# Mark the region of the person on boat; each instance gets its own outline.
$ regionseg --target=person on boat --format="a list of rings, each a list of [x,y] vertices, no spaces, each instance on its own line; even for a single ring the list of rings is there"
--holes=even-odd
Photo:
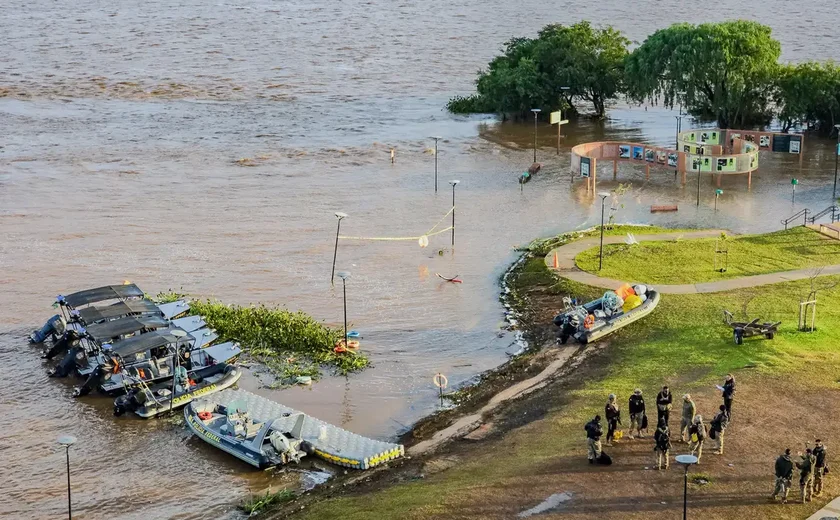
[[[590,464],[595,464],[601,453],[601,443],[600,439],[603,433],[602,428],[600,423],[601,419],[601,415],[596,415],[593,419],[585,425],[585,429],[587,436],[588,459]]]
[[[828,466],[826,460],[826,449],[820,439],[815,439],[815,446],[812,452],[815,458],[814,482],[813,489],[813,496],[818,497],[822,494],[824,476],[828,471]]]
[[[722,395],[726,409],[727,413],[731,419],[732,412],[731,411],[732,403],[734,399],[735,389],[735,380],[733,374],[727,374],[724,384],[722,388]]]
[[[669,421],[669,417],[673,398],[667,385],[662,387],[662,391],[657,396],[657,422],[660,422],[664,418],[667,427]]]
[[[633,431],[636,431],[639,438],[644,438],[642,430],[646,429],[645,401],[642,395],[642,390],[638,388],[634,390],[634,394],[630,396],[628,409],[630,416],[630,427],[629,438],[634,439]]]
[[[175,371],[176,392],[183,392],[189,390],[190,385],[189,380],[188,373],[187,369],[183,366],[178,366]]]
[[[787,499],[790,488],[793,475],[794,464],[790,456],[791,451],[788,447],[783,454],[778,457],[775,463],[775,476],[776,478],[774,491],[770,498],[771,500],[775,500],[777,496],[781,496],[783,505],[787,503]]]
[[[664,466],[666,470],[669,468],[669,452],[671,447],[670,434],[667,424],[664,419],[659,421],[657,429],[654,434],[654,438],[655,444],[654,448],[655,456],[655,463],[657,470],[661,470],[664,462]]]
[[[729,417],[725,405],[720,405],[718,414],[715,416],[710,425],[710,437],[716,441],[716,449],[715,453],[719,455],[723,455],[723,443],[724,433],[729,421]]]
[[[621,422],[620,415],[620,411],[617,403],[615,394],[610,394],[608,397],[608,401],[605,406],[605,416],[607,421],[608,429],[606,440],[606,445],[611,447],[614,439],[618,424]]]
[[[690,395],[691,394],[683,394],[683,401],[680,430],[680,436],[683,443],[687,442],[687,432],[693,421],[696,415],[696,406]]]
[[[795,464],[800,471],[800,491],[801,501],[803,504],[811,501],[813,488],[813,474],[816,463],[816,459],[812,453],[812,449],[807,449],[805,454],[801,455],[801,460]]]
[[[703,421],[703,417],[699,414],[695,416],[693,423],[688,429],[689,439],[689,448],[692,455],[696,455],[697,459],[697,464],[699,464],[702,456],[702,448],[707,435],[707,428]]]

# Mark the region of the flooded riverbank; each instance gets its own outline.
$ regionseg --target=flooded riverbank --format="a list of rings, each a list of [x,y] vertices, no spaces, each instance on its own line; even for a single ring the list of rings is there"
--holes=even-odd
[[[0,66],[0,87],[14,90],[0,100],[0,362],[12,376],[0,379],[0,408],[8,424],[0,453],[10,505],[0,517],[37,518],[60,515],[65,508],[63,459],[52,440],[63,432],[80,437],[71,451],[76,511],[80,518],[236,516],[232,504],[247,493],[283,483],[189,440],[177,421],[113,419],[107,399],[72,400],[70,383],[48,379],[38,354],[22,337],[51,314],[50,304],[57,293],[129,279],[150,292],[172,289],[243,304],[262,302],[303,310],[335,326],[343,319],[340,292],[329,285],[336,210],[348,213],[342,233],[367,236],[415,236],[428,230],[450,209],[450,179],[458,179],[455,248],[444,233],[423,250],[414,242],[342,242],[337,267],[352,272],[347,288],[349,316],[375,366],[349,378],[329,377],[309,388],[267,391],[247,372],[241,386],[362,434],[390,439],[438,405],[432,374],[443,371],[455,386],[504,361],[515,339],[511,332],[498,336],[503,320],[497,280],[516,256],[512,248],[535,237],[597,224],[601,211],[580,183],[570,184],[568,147],[591,140],[624,138],[668,145],[675,134],[669,110],[617,107],[604,125],[584,121],[565,126],[562,154],[554,155],[555,133],[541,124],[539,157],[546,169],[520,192],[515,179],[531,160],[532,127],[448,116],[441,109],[449,95],[470,90],[474,75],[506,38],[533,31],[549,21],[600,20],[580,1],[568,6],[560,20],[555,6],[532,3],[533,17],[518,16],[521,5],[469,6],[255,2],[240,5],[193,3],[173,7],[156,2],[129,8],[84,1],[73,5],[18,3],[0,23],[0,40],[9,51]],[[695,208],[696,184],[681,187],[668,171],[656,171],[646,183],[643,170],[622,164],[619,180],[633,185],[617,218],[624,221],[755,231],[777,229],[779,219],[803,207],[822,208],[831,203],[832,143],[807,140],[803,172],[794,156],[764,154],[750,192],[744,179],[725,179],[717,213],[712,210],[714,182],[703,180],[701,207]],[[809,35],[786,19],[767,18],[793,59],[833,57],[810,22]],[[430,135],[441,135],[439,193],[434,194]],[[152,96],[114,87],[123,80],[149,92],[162,85],[185,94]],[[632,15],[617,25],[635,39],[648,32]],[[679,203],[679,213],[650,215],[652,203]],[[789,202],[791,176],[800,178],[795,207]],[[446,284],[434,274],[462,277],[463,285]],[[389,148],[397,148],[396,164],[389,164]],[[838,20],[822,20],[826,32]],[[497,19],[512,20],[502,31]]]

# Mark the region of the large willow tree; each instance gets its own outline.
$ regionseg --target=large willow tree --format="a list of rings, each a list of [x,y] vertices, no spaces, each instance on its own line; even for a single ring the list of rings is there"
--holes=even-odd
[[[714,119],[721,128],[744,127],[758,123],[767,123],[771,117],[770,105],[781,51],[780,43],[771,37],[771,28],[752,21],[738,20],[697,25],[682,23],[657,31],[649,37],[629,56],[625,69],[629,92],[636,99],[662,103],[672,108],[678,103],[695,117]]]

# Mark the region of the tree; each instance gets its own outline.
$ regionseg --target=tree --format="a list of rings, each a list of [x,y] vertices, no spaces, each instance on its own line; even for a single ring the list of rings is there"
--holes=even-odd
[[[626,79],[631,96],[640,100],[662,101],[665,106],[673,107],[678,102],[694,116],[716,119],[720,128],[728,128],[734,125],[745,127],[752,124],[768,122],[770,117],[769,103],[778,69],[778,61],[781,51],[780,43],[771,37],[771,29],[756,22],[740,20],[696,25],[682,23],[657,31],[649,37],[629,56],[626,66]]]
[[[775,101],[777,109],[777,115],[785,132],[795,125],[804,125],[809,128],[815,127],[824,132],[831,132],[840,116],[840,67],[833,62],[819,63],[810,61],[794,65],[781,66],[776,84]]]
[[[535,39],[516,38],[506,42],[502,55],[495,57],[484,71],[478,71],[477,95],[453,98],[446,107],[452,112],[469,112],[487,109],[503,114],[528,115],[530,108],[541,108],[545,113],[560,109],[576,114],[575,99],[591,102],[597,117],[604,117],[608,101],[617,97],[623,90],[623,68],[629,42],[620,32],[610,27],[601,29],[593,28],[589,22],[581,22],[570,26],[555,24],[544,27]]]

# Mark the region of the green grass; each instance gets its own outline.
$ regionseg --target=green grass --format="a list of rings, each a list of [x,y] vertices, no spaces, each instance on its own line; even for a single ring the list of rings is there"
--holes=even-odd
[[[535,255],[546,255],[553,249],[570,241],[579,239],[584,237],[599,236],[600,232],[600,226],[580,231],[573,231],[565,233],[552,237],[542,238],[536,239],[524,247],[518,249],[529,252]],[[604,236],[625,235],[629,233],[640,234],[655,234],[685,231],[697,231],[692,229],[675,229],[644,225],[622,224],[621,225],[605,226],[604,232]]]
[[[840,264],[840,241],[833,240],[805,227],[798,227],[787,230],[761,235],[730,237],[718,243],[728,250],[728,269],[722,273],[714,270],[716,238],[653,242],[643,242],[637,245],[611,244],[604,246],[604,267],[598,272],[599,251],[597,247],[586,250],[576,257],[576,264],[583,270],[596,273],[603,277],[637,282],[671,284],[708,282],[746,276],[836,264]]]
[[[546,417],[512,431],[494,446],[472,451],[459,466],[421,480],[389,487],[369,494],[325,500],[308,507],[301,518],[309,519],[422,518],[470,516],[471,507],[509,492],[506,487],[526,476],[543,474],[546,465],[575,450],[580,450],[581,429],[584,422],[603,409],[604,396],[610,393],[626,396],[640,386],[650,398],[664,382],[685,392],[708,387],[728,373],[746,369],[760,377],[797,377],[811,388],[835,387],[840,364],[840,306],[830,304],[840,298],[840,284],[840,276],[820,278],[822,289],[819,293],[818,330],[812,333],[799,332],[796,325],[800,298],[810,291],[810,282],[805,280],[715,294],[663,295],[657,309],[647,318],[622,329],[610,337],[608,364],[601,368],[598,376],[577,384],[569,393],[569,404],[561,407],[550,403]],[[529,277],[516,282],[519,290],[526,290],[529,281],[554,294],[569,294],[588,297],[601,291],[563,279],[555,280],[538,257],[523,268]],[[731,310],[738,318],[760,318],[783,322],[774,341],[750,337],[740,346],[734,345],[731,328],[723,323],[723,309]]]
[[[243,512],[247,513],[249,517],[258,515],[271,505],[282,504],[290,501],[294,499],[296,495],[292,490],[284,489],[273,493],[269,488],[264,495],[253,495],[241,503],[239,507]]]

